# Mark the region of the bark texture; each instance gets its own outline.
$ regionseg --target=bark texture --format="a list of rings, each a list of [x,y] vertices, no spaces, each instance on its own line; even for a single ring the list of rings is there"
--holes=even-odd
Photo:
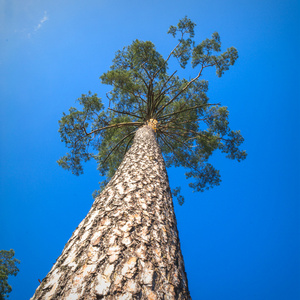
[[[125,156],[114,176],[101,194],[97,197],[88,214],[75,231],[49,273],[37,289],[31,300],[49,299],[69,300],[116,299],[190,299],[183,259],[181,252],[176,222],[166,169],[162,155],[156,140],[153,127],[145,125],[136,132],[133,144]]]

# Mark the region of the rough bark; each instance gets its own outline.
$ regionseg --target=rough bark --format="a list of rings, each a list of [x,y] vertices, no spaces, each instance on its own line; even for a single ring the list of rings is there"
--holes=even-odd
[[[137,131],[133,144],[125,156],[114,176],[100,195],[95,201],[86,217],[77,228],[49,273],[37,289],[31,300],[46,299],[90,300],[99,299],[190,299],[186,275],[181,251],[170,189],[164,161],[152,127],[145,125]]]

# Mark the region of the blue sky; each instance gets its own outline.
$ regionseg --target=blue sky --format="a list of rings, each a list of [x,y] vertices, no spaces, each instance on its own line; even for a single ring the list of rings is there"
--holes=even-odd
[[[220,80],[211,71],[203,76],[210,81],[209,97],[212,103],[219,102],[229,107],[231,128],[241,130],[245,140],[244,147],[248,153],[248,158],[239,164],[219,154],[214,156],[213,163],[221,170],[222,182],[220,186],[198,195],[190,191],[182,169],[170,169],[169,173],[171,188],[181,184],[186,200],[184,207],[175,206],[181,243],[191,295],[194,300],[231,300],[300,299],[300,195],[299,191],[300,181],[299,66],[299,1],[286,0],[242,1],[233,0],[139,1],[80,1],[0,0],[0,245],[0,249],[14,249],[21,262],[19,275],[9,280],[13,288],[10,300],[24,300],[30,298],[39,284],[37,280],[45,277],[74,230],[90,209],[93,201],[91,195],[100,180],[94,163],[87,164],[84,175],[77,177],[60,168],[55,161],[66,152],[58,133],[58,120],[82,93],[95,92],[107,103],[105,96],[108,87],[100,85],[99,76],[108,69],[116,51],[136,39],[151,40],[164,56],[175,46],[175,40],[166,34],[169,27],[186,15],[197,24],[195,40],[200,41],[218,30],[225,49],[235,45],[240,56],[236,64]],[[194,74],[188,69],[187,76]]]

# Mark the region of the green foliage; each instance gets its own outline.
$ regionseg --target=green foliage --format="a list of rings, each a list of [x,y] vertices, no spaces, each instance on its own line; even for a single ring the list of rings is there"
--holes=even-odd
[[[10,296],[8,295],[12,290],[11,286],[8,283],[8,276],[11,275],[16,276],[19,270],[16,265],[20,263],[20,261],[15,258],[13,258],[15,254],[14,250],[12,249],[8,251],[4,250],[0,250],[0,300],[4,300]]]
[[[216,32],[213,34],[211,39],[207,39],[202,42],[193,49],[192,58],[192,67],[194,68],[198,66],[199,64],[203,67],[207,67],[216,66],[216,73],[218,77],[222,76],[226,70],[228,70],[230,65],[234,65],[235,62],[238,57],[238,52],[233,46],[226,51],[218,56],[213,54],[221,51],[221,43],[219,34]]]
[[[193,180],[189,186],[196,191],[203,191],[220,183],[220,173],[208,161],[214,151],[218,150],[226,154],[226,157],[240,161],[246,158],[246,153],[239,148],[244,140],[239,131],[232,131],[229,126],[227,107],[222,106],[218,103],[210,103],[207,96],[208,82],[201,78],[205,69],[209,67],[215,67],[217,76],[221,77],[235,62],[238,57],[237,51],[233,46],[221,54],[221,41],[218,33],[213,33],[212,38],[196,44],[194,40],[194,33],[195,24],[185,16],[176,26],[171,26],[168,33],[179,40],[166,59],[159,53],[152,42],[136,40],[130,45],[117,52],[109,70],[100,77],[102,84],[112,85],[112,90],[106,95],[109,99],[109,107],[105,110],[100,98],[95,94],[82,95],[78,100],[82,109],[70,108],[69,114],[63,114],[59,130],[62,139],[71,151],[57,162],[64,168],[70,170],[77,175],[83,172],[82,163],[94,158],[98,163],[98,169],[101,175],[107,179],[99,185],[104,186],[112,176],[132,142],[136,130],[147,123],[151,118],[158,121],[156,132],[158,141],[163,153],[167,166],[182,166],[187,170],[186,177]],[[190,79],[180,78],[176,75],[177,69],[169,73],[169,62],[172,58],[176,59],[181,67],[185,68],[190,60],[192,68],[197,69],[197,75]],[[179,189],[174,189],[173,193],[182,205],[183,199]]]
[[[192,39],[194,36],[194,28],[196,24],[186,17],[179,21],[177,28],[176,26],[170,26],[168,33],[175,37],[179,34],[178,44],[175,48],[172,54],[173,56],[177,58],[182,68],[186,68],[185,67],[189,60],[191,55],[191,48],[194,44],[193,40]],[[185,34],[189,34],[189,38],[185,39]]]
[[[172,192],[171,190],[173,197],[176,197],[180,206],[182,206],[184,203],[184,197],[181,195],[180,191],[181,193],[181,187],[177,187],[173,189],[172,188]]]

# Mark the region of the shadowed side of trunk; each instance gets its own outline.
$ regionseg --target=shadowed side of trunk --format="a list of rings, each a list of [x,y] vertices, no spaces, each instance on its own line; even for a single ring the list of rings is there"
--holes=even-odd
[[[181,252],[173,206],[168,179],[163,158],[155,137],[154,130],[149,126],[145,125],[137,131],[132,145],[112,179],[94,203],[88,214],[75,231],[51,270],[36,291],[31,300],[46,299],[66,299],[70,300],[111,299],[190,299],[183,259]]]

